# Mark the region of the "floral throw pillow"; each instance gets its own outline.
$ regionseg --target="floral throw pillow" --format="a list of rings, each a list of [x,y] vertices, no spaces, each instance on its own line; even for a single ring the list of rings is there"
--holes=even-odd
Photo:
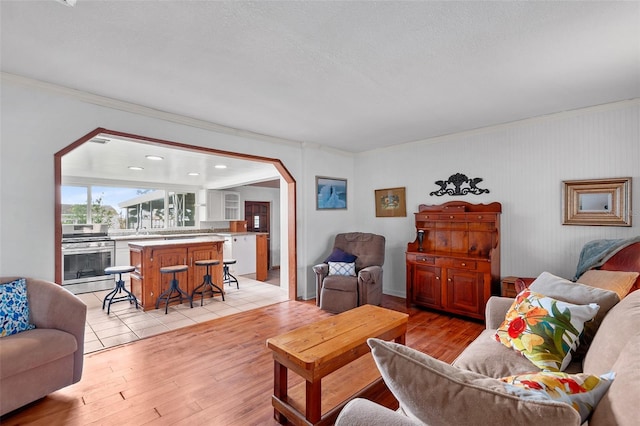
[[[29,309],[26,286],[26,280],[22,278],[12,282],[0,285],[0,337],[4,337],[24,331],[35,328],[35,325],[29,323]]]
[[[595,376],[584,373],[572,375],[560,372],[541,372],[512,376],[499,379],[508,385],[505,385],[506,391],[517,396],[522,399],[533,400],[553,400],[569,404],[580,413],[581,422],[585,422],[591,413],[610,386],[615,376],[612,371],[601,376]]]
[[[339,262],[328,262],[329,268],[329,275],[355,276],[356,276],[355,269],[355,263]]]
[[[584,328],[584,323],[591,320],[598,313],[599,306],[594,303],[587,305],[575,305],[567,302],[563,302],[526,289],[517,295],[504,320],[494,336],[497,341],[519,352],[542,370],[551,371],[563,371],[571,361],[571,351],[575,351],[579,342],[579,337]]]

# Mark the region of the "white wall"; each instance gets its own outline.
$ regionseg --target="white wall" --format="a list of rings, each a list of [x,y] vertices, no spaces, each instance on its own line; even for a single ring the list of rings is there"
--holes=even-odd
[[[316,146],[249,136],[191,126],[186,118],[183,124],[125,110],[120,103],[110,103],[92,96],[8,78],[2,76],[0,146],[0,275],[24,275],[48,279],[54,279],[54,154],[82,136],[98,127],[188,144],[280,159],[297,181],[297,248],[298,296],[305,298],[315,297],[315,288],[311,266],[328,255],[335,233],[356,230],[383,234],[387,238],[384,293],[405,296],[404,252],[407,242],[416,238],[412,214],[420,203],[437,204],[455,199],[485,203],[499,200],[503,206],[501,242],[502,246],[502,275],[536,275],[544,270],[568,277],[573,276],[580,248],[587,241],[598,238],[624,238],[639,234],[640,219],[635,212],[633,227],[561,226],[561,180],[630,176],[634,178],[633,199],[637,207],[640,195],[640,104],[638,100],[562,114],[364,153],[356,156]],[[316,211],[315,180],[316,175],[348,179],[348,209],[339,211]],[[489,195],[460,197],[431,197],[428,193],[436,189],[434,181],[447,178],[456,171],[484,179],[480,187],[491,189]],[[374,189],[405,186],[407,190],[407,218],[375,218],[373,194]]]
[[[305,200],[302,206],[303,210],[298,212],[298,217],[304,218],[303,237],[308,243],[302,254],[303,258],[308,259],[307,267],[302,272],[306,275],[307,283],[305,299],[314,298],[316,294],[315,277],[311,267],[315,264],[320,263],[330,254],[333,247],[334,238],[337,233],[359,230],[360,224],[356,221],[361,211],[355,202],[355,192],[354,188],[357,178],[354,171],[355,167],[353,156],[345,154],[341,155],[328,148],[314,147],[308,144],[303,152],[305,184],[299,188],[299,193],[304,193]],[[347,179],[347,210],[316,210],[316,176]]]
[[[603,238],[625,238],[640,235],[640,218],[638,205],[640,198],[640,102],[636,100],[539,118],[362,154],[356,160],[356,176],[368,176],[357,181],[356,204],[363,207],[358,210],[358,222],[364,230],[385,235],[387,239],[386,258],[384,268],[384,292],[390,294],[405,296],[405,271],[404,254],[407,242],[415,240],[414,213],[420,204],[436,204],[456,200],[478,203],[501,202],[503,210],[501,217],[501,275],[536,276],[544,270],[569,278],[574,276],[580,250],[586,241]],[[632,194],[634,209],[633,227],[562,226],[562,180],[589,179],[628,176],[633,177]],[[373,197],[374,189],[405,186],[407,194],[407,218],[376,218]],[[457,172],[485,179],[477,186],[491,190],[489,194],[478,196],[430,196],[438,187],[433,183]]]
[[[191,126],[186,118],[183,124],[158,118],[140,108],[129,108],[122,104],[28,80],[10,78],[2,74],[0,126],[0,276],[15,275],[31,276],[50,280],[54,280],[54,154],[94,129],[99,127],[143,136],[242,153],[280,159],[298,184],[297,205],[298,293],[307,297],[314,297],[308,294],[307,271],[315,260],[310,260],[299,254],[306,252],[306,228],[310,226],[323,228],[322,218],[317,218],[313,224],[305,218],[305,189],[314,186],[304,169],[303,152],[315,151],[313,147],[303,148],[301,144],[267,138],[253,138],[242,133],[222,132]],[[339,154],[322,152],[327,165],[344,161]],[[355,211],[342,213],[343,217],[355,216]],[[140,110],[140,114],[125,110]],[[323,174],[331,173],[333,169],[327,169]],[[286,272],[280,276],[287,279]]]

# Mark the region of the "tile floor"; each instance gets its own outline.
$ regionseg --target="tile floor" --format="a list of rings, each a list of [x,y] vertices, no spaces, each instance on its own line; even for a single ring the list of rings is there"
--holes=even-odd
[[[77,295],[88,305],[84,352],[86,354],[179,328],[272,304],[287,300],[286,292],[277,286],[238,276],[239,287],[225,285],[225,301],[218,295],[213,299],[205,297],[204,306],[200,307],[200,299],[196,298],[193,309],[186,303],[170,306],[166,316],[163,308],[145,312],[126,302],[112,303],[109,316],[106,309],[102,310],[102,302],[108,291],[81,294]]]

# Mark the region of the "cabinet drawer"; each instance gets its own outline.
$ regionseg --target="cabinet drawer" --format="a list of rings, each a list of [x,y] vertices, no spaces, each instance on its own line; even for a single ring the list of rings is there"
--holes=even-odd
[[[478,264],[474,261],[470,261],[454,259],[450,259],[450,263],[449,261],[450,266],[457,268],[470,269],[476,269]]]
[[[432,256],[414,253],[407,253],[406,258],[407,262],[412,262],[430,264],[434,264],[436,259]]]
[[[498,219],[497,218],[495,214],[479,213],[467,213],[466,216],[467,220],[471,222],[494,222]]]
[[[439,215],[435,214],[415,213],[415,220],[418,221],[429,221],[434,220],[438,218],[438,216]]]
[[[466,216],[463,214],[439,214],[438,217],[439,220],[456,221],[466,221]]]

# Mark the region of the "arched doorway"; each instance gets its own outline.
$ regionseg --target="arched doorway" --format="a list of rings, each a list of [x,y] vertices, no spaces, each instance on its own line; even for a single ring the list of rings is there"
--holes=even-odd
[[[282,209],[284,235],[281,252],[281,261],[286,271],[289,299],[294,301],[297,297],[296,214],[296,184],[294,179],[279,159],[237,153],[198,146],[190,145],[184,143],[153,138],[110,130],[103,128],[98,128],[83,136],[63,149],[54,154],[55,191],[55,199],[55,279],[57,283],[62,283],[62,273],[63,269],[61,245],[62,241],[62,198],[61,194],[62,176],[62,160],[64,156],[85,143],[100,135],[124,138],[151,145],[170,147],[175,149],[203,153],[218,156],[271,164],[279,172],[281,183],[281,195],[286,201],[286,208]]]

